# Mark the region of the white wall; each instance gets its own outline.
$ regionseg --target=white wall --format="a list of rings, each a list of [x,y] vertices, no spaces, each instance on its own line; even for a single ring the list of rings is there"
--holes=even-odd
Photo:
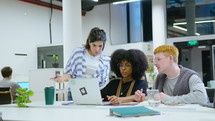
[[[124,31],[125,28],[121,26],[123,24],[119,24],[121,21],[121,19],[110,20],[109,5],[110,4],[105,4],[103,5],[99,5],[94,7],[94,9],[88,12],[87,13],[86,15],[82,17],[83,37],[84,38],[83,43],[84,44],[86,40],[89,33],[90,29],[96,26],[102,28],[106,32],[107,38],[106,46],[104,50],[104,53],[108,55],[112,55],[110,54],[117,49],[123,48],[126,49],[139,49],[143,51],[146,55],[151,54],[152,54],[152,50],[150,50],[147,49],[148,45],[152,46],[152,42],[143,42],[124,44],[112,45],[111,42],[112,41],[117,41],[125,39],[127,36]],[[112,10],[111,9],[111,13],[114,13],[114,11]],[[111,8],[115,7],[111,5]],[[119,7],[118,9],[114,9],[115,10],[119,10]],[[120,14],[119,11],[118,14]],[[116,31],[112,32],[114,30]],[[118,42],[117,42],[115,43],[120,43]],[[117,33],[115,32],[118,31]],[[114,16],[116,16],[115,14]],[[116,30],[114,29],[118,29]],[[111,39],[111,41],[109,40]],[[150,48],[152,49],[152,47]],[[114,36],[113,34],[114,33]]]
[[[49,26],[50,8],[40,6],[20,1],[14,0],[0,0],[0,13],[1,17],[0,22],[0,34],[1,32],[0,40],[2,44],[0,46],[0,53],[2,56],[0,60],[0,68],[6,66],[10,66],[14,69],[13,76],[14,81],[29,81],[29,71],[37,69],[37,47],[39,46],[50,45]],[[91,29],[96,26],[101,28],[105,30],[107,37],[106,47],[104,51],[105,54],[110,55],[115,50],[120,48],[131,49],[135,48],[141,50],[147,55],[152,53],[152,42],[144,42],[125,44],[115,45],[111,45],[110,37],[112,41],[117,41],[125,39],[127,35],[124,33],[119,32],[114,34],[115,37],[111,38],[111,30],[122,29],[124,28],[120,26],[121,25],[116,23],[120,23],[120,19],[114,20],[110,20],[110,15],[109,4],[95,6],[93,10],[89,11],[85,16],[82,16],[82,24],[83,30],[82,34],[83,38],[82,43],[84,44]],[[52,34],[53,44],[62,44],[63,39],[62,22],[62,11],[53,9],[52,28]],[[27,56],[14,56],[15,53],[27,54]],[[113,21],[116,22],[114,25]],[[113,13],[115,11],[110,11]],[[81,46],[80,44],[76,46]],[[151,49],[148,49],[149,46]]]
[[[202,48],[194,47],[191,52],[191,58],[192,62],[191,63],[192,69],[196,71],[200,76],[203,80],[203,76],[202,63],[202,51],[206,50],[210,50],[211,49],[207,46],[206,48]]]
[[[204,48],[192,47],[194,48],[183,49],[182,52],[183,53],[182,58],[181,64],[186,67],[194,70],[199,74],[202,79],[203,79],[202,61],[202,51],[205,50],[209,50],[209,47],[205,48]],[[187,62],[186,60],[187,57]]]
[[[31,4],[16,0],[0,0],[0,34],[1,32],[0,40],[1,44],[0,45],[0,53],[1,57],[0,62],[0,68],[7,66],[11,66],[13,69],[13,79],[16,81],[28,81],[29,70],[36,69],[37,65],[37,52],[36,47],[39,45],[46,45],[50,43],[49,32],[49,23],[50,9],[48,8],[32,4]],[[58,43],[62,42],[62,11],[57,10],[53,10],[52,29],[53,43]],[[15,56],[15,53],[27,54],[27,56]]]

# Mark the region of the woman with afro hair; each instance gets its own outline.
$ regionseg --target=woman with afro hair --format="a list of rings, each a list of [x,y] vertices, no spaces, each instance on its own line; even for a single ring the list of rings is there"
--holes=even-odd
[[[146,94],[147,85],[146,76],[143,80],[143,78],[148,67],[147,59],[145,55],[142,51],[135,49],[126,50],[122,49],[117,49],[119,50],[114,51],[112,55],[111,56],[111,61],[110,65],[111,67],[111,71],[113,71],[118,78],[112,80],[101,90],[101,94],[103,99],[103,101],[108,101],[112,104],[116,104],[130,102],[138,102],[142,100],[135,97],[137,97],[138,96],[134,96],[136,91],[140,91],[143,93],[141,94]]]

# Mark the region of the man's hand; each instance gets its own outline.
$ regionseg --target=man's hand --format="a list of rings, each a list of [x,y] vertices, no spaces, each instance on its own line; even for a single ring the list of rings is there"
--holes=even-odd
[[[163,100],[166,96],[166,94],[162,92],[160,94],[160,99]]]

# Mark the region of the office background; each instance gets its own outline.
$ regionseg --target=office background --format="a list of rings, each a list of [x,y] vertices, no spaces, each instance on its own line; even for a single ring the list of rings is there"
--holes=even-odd
[[[0,27],[1,25],[0,34],[1,32],[0,40],[2,43],[0,48],[1,60],[0,67],[9,66],[13,67],[13,80],[18,81],[29,81],[29,70],[37,69],[37,48],[47,46],[62,45],[63,41],[62,16],[62,11],[60,10],[53,9],[52,22],[52,44],[50,44],[49,22],[51,11],[50,13],[50,8],[28,3],[17,0],[0,0],[0,12],[1,18]],[[112,46],[110,42],[109,25],[109,7],[108,3],[103,5],[95,6],[95,8],[84,16],[82,16],[82,44],[85,44],[86,39],[91,28],[97,26],[105,30],[107,35],[107,40],[106,47],[104,53],[110,55],[115,49],[120,48],[138,48],[142,50],[146,53],[152,52],[145,49],[147,45],[152,43],[143,44],[144,42],[139,43],[116,45]],[[126,40],[122,37],[125,35],[120,33],[118,38],[113,41],[122,40]],[[76,46],[81,46],[80,44]]]
[[[34,70],[38,68],[38,60],[37,51],[38,47],[43,47],[59,45],[63,45],[63,28],[62,11],[60,10],[53,9],[52,20],[51,18],[52,32],[52,39],[50,43],[50,35],[49,24],[51,12],[50,8],[21,1],[17,0],[0,0],[0,16],[1,14],[0,31],[1,34],[0,39],[1,43],[0,52],[1,56],[0,64],[0,68],[6,66],[10,66],[14,69],[13,76],[14,81],[29,81],[29,71]],[[82,16],[82,39],[80,43],[84,44],[91,28],[97,26],[105,30],[107,35],[107,40],[106,47],[103,53],[110,55],[115,49],[122,48],[127,48],[125,49],[133,48],[140,49],[148,55],[152,55],[154,41],[142,42],[119,44],[114,44],[111,42],[123,41],[127,40],[125,31],[123,33],[124,27],[122,20],[124,20],[119,11],[122,7],[117,8],[110,4],[104,4],[95,6],[92,10],[87,12],[86,15]],[[202,41],[211,39],[215,38],[214,33],[209,35],[195,36],[190,36],[171,38],[165,38],[165,43],[172,44],[175,42],[191,41],[196,40]],[[191,60],[196,60],[192,62],[191,68],[198,72],[202,76],[202,67],[197,65],[202,65],[201,57],[201,53],[196,54],[196,51],[202,51],[197,49],[192,51],[190,56]],[[156,8],[153,3],[152,2],[152,9]],[[114,32],[114,30],[123,32],[119,33]],[[154,23],[155,19],[152,19],[153,23]],[[157,27],[161,25],[156,24]]]

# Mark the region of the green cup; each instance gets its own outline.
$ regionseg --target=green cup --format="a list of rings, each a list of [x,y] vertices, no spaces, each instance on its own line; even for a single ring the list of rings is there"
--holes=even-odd
[[[45,87],[44,92],[45,90],[45,101],[46,105],[50,105],[54,104],[54,98],[55,88],[53,87]]]

